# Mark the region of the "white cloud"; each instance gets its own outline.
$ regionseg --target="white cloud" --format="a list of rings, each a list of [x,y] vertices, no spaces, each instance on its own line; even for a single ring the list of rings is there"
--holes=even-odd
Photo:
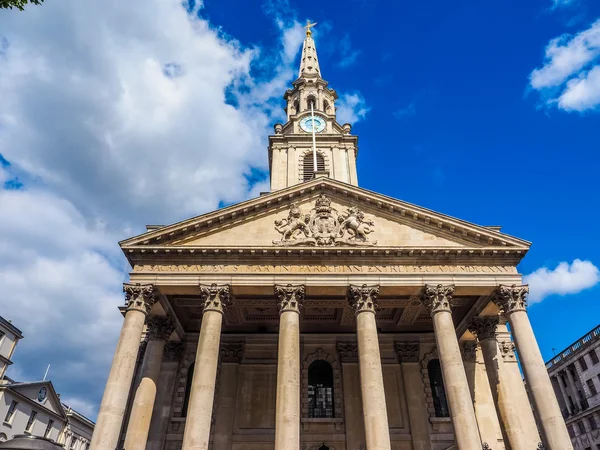
[[[545,52],[545,62],[543,66],[532,71],[530,75],[530,86],[542,93],[548,105],[557,105],[560,109],[582,111],[596,108],[600,103],[600,92],[598,88],[597,71],[599,67],[598,62],[600,55],[600,20],[597,20],[587,29],[580,32],[574,36],[564,35],[550,41]]]
[[[600,270],[593,264],[589,261],[576,259],[570,264],[567,262],[562,262],[553,270],[543,267],[524,277],[524,282],[528,284],[530,288],[529,301],[531,304],[540,302],[545,298],[551,295],[557,294],[562,295],[575,294],[592,287],[600,282]]]
[[[556,9],[558,8],[565,7],[573,5],[579,1],[577,0],[552,0],[552,9]]]
[[[351,43],[349,34],[345,34],[339,41],[335,52],[339,57],[338,65],[343,68],[353,65],[356,61],[361,52],[357,49],[353,47]]]
[[[337,121],[342,124],[347,123],[353,124],[365,118],[370,109],[367,107],[364,97],[358,92],[343,94],[336,102],[337,109],[336,113]]]
[[[416,114],[416,108],[413,101],[407,106],[399,109],[394,112],[394,116],[398,119],[403,118],[401,117],[411,116],[415,114]]]

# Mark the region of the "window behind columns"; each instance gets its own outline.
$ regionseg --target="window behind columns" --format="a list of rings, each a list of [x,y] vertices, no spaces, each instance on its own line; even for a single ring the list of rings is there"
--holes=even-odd
[[[188,368],[186,385],[183,405],[181,413],[181,417],[186,417],[187,413],[190,396],[192,385],[192,381],[194,372],[195,362],[193,362]]]
[[[440,362],[439,359],[432,359],[427,366],[430,382],[436,417],[449,417],[449,410],[445,393]]]
[[[303,164],[303,181],[305,182],[310,180],[313,178],[314,170],[314,160],[312,151],[304,155]],[[317,171],[325,171],[325,164],[324,157],[319,153],[317,153]]]
[[[309,418],[331,418],[335,417],[334,412],[333,371],[332,367],[327,361],[321,360],[316,360],[309,366],[308,373],[308,394]]]

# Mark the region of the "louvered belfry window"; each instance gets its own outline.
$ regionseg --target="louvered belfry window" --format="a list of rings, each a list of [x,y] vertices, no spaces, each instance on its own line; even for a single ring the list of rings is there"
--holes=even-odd
[[[303,181],[305,182],[310,180],[313,178],[314,170],[314,166],[313,153],[309,152],[304,156],[303,165]],[[323,156],[317,152],[317,171],[325,171],[325,162]]]

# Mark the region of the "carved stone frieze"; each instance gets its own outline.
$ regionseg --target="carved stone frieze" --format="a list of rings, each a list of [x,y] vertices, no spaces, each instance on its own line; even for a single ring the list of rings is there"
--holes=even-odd
[[[377,299],[379,292],[379,285],[369,285],[363,284],[362,286],[354,285],[350,285],[348,291],[348,298],[350,306],[354,308],[356,314],[365,311],[375,312],[377,309]]]
[[[466,341],[459,344],[460,352],[461,352],[462,360],[465,361],[471,362],[476,360],[476,354],[478,346],[475,341]]]
[[[245,344],[244,342],[222,342],[220,347],[219,356],[221,362],[232,363],[241,363],[244,356]]]
[[[349,363],[354,363],[358,361],[358,348],[356,342],[337,342],[337,348],[338,354],[341,361],[346,363],[351,362]]]
[[[499,346],[500,352],[504,361],[507,362],[515,362],[516,360],[515,348],[516,348],[514,343],[510,341],[500,341]]]
[[[376,245],[375,241],[369,241],[367,235],[373,232],[374,222],[366,217],[364,213],[357,207],[348,207],[345,212],[341,213],[331,206],[331,199],[322,193],[317,199],[314,206],[309,213],[304,214],[296,204],[291,204],[287,219],[275,220],[275,229],[282,235],[280,240],[274,240],[272,244],[288,246],[300,245],[321,246],[337,246],[341,245],[358,246],[371,246]]]
[[[149,340],[162,340],[166,342],[175,329],[175,324],[171,317],[165,316],[150,316],[147,321],[147,335]]]
[[[292,311],[299,312],[304,300],[305,292],[305,285],[296,285],[288,284],[286,285],[275,285],[274,289],[278,300],[278,305],[280,310],[280,314],[286,311]]]
[[[509,315],[516,311],[526,311],[526,297],[529,292],[529,285],[512,285],[512,286],[504,285],[499,285],[495,293],[493,300],[496,305],[506,314]]]
[[[224,307],[231,305],[231,300],[230,285],[218,285],[214,283],[209,285],[200,284],[199,288],[204,312],[209,311],[215,311],[223,313]]]
[[[418,362],[420,354],[420,346],[419,342],[395,342],[394,346],[399,362]]]
[[[157,292],[153,284],[125,283],[123,286],[123,290],[125,294],[125,303],[128,311],[131,310],[137,310],[147,314],[149,313],[152,307],[157,300]]]
[[[163,355],[163,360],[169,362],[177,362],[181,359],[185,347],[185,343],[181,341],[170,341],[166,343]]]
[[[424,286],[420,296],[420,299],[422,303],[427,309],[431,315],[441,311],[451,312],[452,296],[454,292],[454,285],[447,285],[445,286],[440,284],[436,286],[428,285]]]
[[[470,331],[481,341],[487,339],[496,339],[496,329],[499,322],[499,316],[482,316],[473,318],[468,327],[469,331]]]

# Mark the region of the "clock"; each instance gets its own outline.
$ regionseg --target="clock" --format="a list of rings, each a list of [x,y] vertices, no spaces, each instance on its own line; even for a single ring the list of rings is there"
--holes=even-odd
[[[47,388],[45,387],[41,387],[38,392],[37,396],[37,400],[41,403],[45,401],[47,397]]]
[[[313,132],[313,116],[307,116],[300,121],[300,126],[303,131],[308,132]],[[326,124],[325,120],[321,117],[316,115],[315,114],[314,119],[315,132],[319,133],[325,130]]]

